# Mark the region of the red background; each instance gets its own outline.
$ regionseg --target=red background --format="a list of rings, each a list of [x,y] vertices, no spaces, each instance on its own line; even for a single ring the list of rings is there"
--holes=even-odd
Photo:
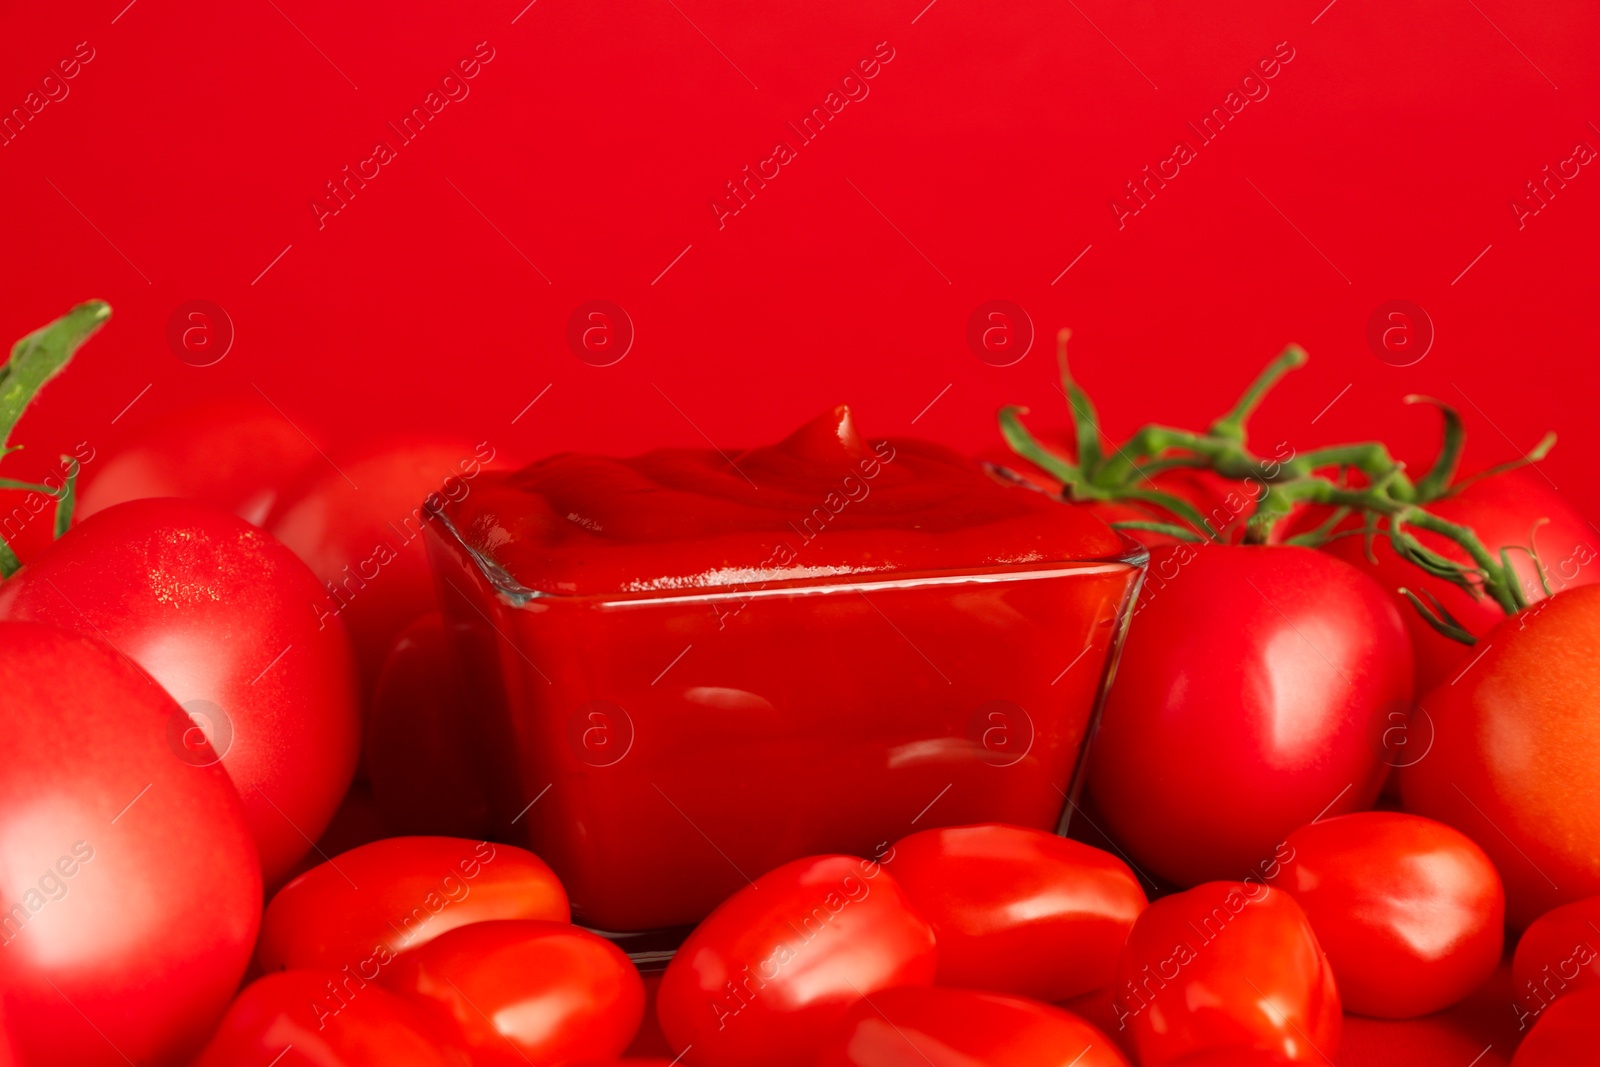
[[[1509,203],[1581,141],[1600,147],[1599,7],[1581,2],[1303,0],[1222,4],[848,0],[755,7],[714,0],[359,5],[250,0],[224,7],[176,0],[13,6],[0,19],[0,108],[9,113],[82,40],[96,56],[0,153],[6,241],[0,336],[13,339],[91,295],[111,302],[115,317],[15,435],[31,452],[6,464],[16,477],[82,439],[101,446],[207,396],[266,397],[330,448],[378,432],[438,427],[528,458],[561,447],[629,451],[660,444],[739,446],[771,439],[828,404],[851,401],[868,434],[924,433],[973,451],[994,447],[996,406],[1028,402],[1040,426],[1061,421],[1048,336],[1072,325],[1075,367],[1118,436],[1149,419],[1197,424],[1221,410],[1261,364],[1293,340],[1313,354],[1260,414],[1257,440],[1297,447],[1381,435],[1418,463],[1431,454],[1435,419],[1398,402],[1408,392],[1430,393],[1465,409],[1471,466],[1512,459],[1552,427],[1563,441],[1541,470],[1587,516],[1600,516],[1600,480],[1594,472],[1600,166],[1588,165],[1520,228]],[[495,56],[427,129],[320,230],[311,202],[483,40]],[[738,177],[885,40],[895,55],[816,140],[720,229],[709,203]],[[176,359],[164,336],[174,308],[200,297],[228,310],[237,340],[221,363],[197,368]],[[1024,306],[1041,338],[1018,364],[992,367],[967,348],[967,317],[992,298]],[[1378,358],[1364,340],[1368,315],[1392,298],[1421,304],[1437,331],[1427,358],[1402,369]],[[591,367],[566,347],[567,316],[593,298],[626,308],[638,338],[621,363]],[[1283,41],[1295,55],[1214,142],[1202,148],[1190,129]],[[1199,155],[1120,230],[1109,201],[1183,137]]]

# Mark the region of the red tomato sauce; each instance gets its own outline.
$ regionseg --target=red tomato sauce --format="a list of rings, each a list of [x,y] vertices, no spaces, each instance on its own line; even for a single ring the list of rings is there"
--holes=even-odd
[[[576,921],[618,932],[691,924],[747,881],[795,857],[828,851],[870,855],[909,831],[987,820],[1056,830],[1062,819],[1144,555],[1096,518],[1033,490],[1004,484],[953,452],[925,441],[862,439],[842,406],[775,445],[727,455],[714,450],[660,450],[626,460],[566,453],[511,473],[488,473],[466,498],[435,506],[429,541],[443,606],[474,688],[469,729],[496,808],[495,834],[526,842],[556,870],[569,890]]]

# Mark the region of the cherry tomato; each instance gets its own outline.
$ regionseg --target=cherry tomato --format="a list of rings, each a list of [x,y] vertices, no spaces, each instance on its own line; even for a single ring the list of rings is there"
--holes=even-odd
[[[1293,1062],[1331,1062],[1339,1042],[1341,1023],[1340,999],[1332,972],[1306,916],[1293,897],[1257,882],[1213,882],[1154,901],[1136,921],[1118,968],[1118,1012],[1120,1024],[1130,1030],[1139,1063],[1147,1067],[1162,1067],[1190,1054],[1240,1045],[1278,1051]]]
[[[85,1066],[173,1063],[199,1047],[244,973],[258,925],[261,885],[256,851],[235,791],[222,767],[183,759],[170,743],[168,725],[183,712],[161,688],[109,646],[37,623],[0,622],[0,720],[7,741],[0,771],[0,990],[7,1032],[21,1063]]]
[[[1427,756],[1401,770],[1401,789],[1406,809],[1451,824],[1473,838],[1491,857],[1504,880],[1510,925],[1520,929],[1554,907],[1600,893],[1600,718],[1594,710],[1600,683],[1600,587],[1588,586],[1564,591],[1501,623],[1483,638],[1475,661],[1456,682],[1440,686],[1420,701],[1436,734]]]
[[[470,1067],[465,1051],[448,1045],[413,1005],[358,974],[328,970],[290,970],[264,976],[248,986],[230,1006],[216,1033],[192,1067]]]
[[[1559,907],[1545,913],[1525,930],[1516,946],[1513,965],[1514,984],[1522,1006],[1518,1014],[1525,1027],[1558,997],[1585,989],[1600,987],[1600,895]]]
[[[431,612],[414,621],[397,639],[379,676],[370,711],[365,740],[365,760],[373,794],[390,833],[479,837],[486,835],[490,821],[488,799],[464,724],[471,711],[467,695],[469,690],[439,612]]]
[[[1316,822],[1292,832],[1287,839],[1290,853],[1273,884],[1292,895],[1306,913],[1333,968],[1345,1011],[1385,1018],[1408,1018],[1434,1013],[1466,997],[1492,974],[1500,961],[1503,947],[1504,893],[1498,874],[1486,854],[1463,834],[1443,824],[1403,813],[1377,811],[1351,814]]]
[[[397,958],[384,974],[384,985],[434,1014],[441,1026],[455,1030],[479,1067],[522,1067],[527,1063],[562,1063],[617,1056],[628,1047],[643,1018],[645,995],[638,971],[624,953],[609,941],[566,923],[503,920],[458,927]]]
[[[1098,849],[1039,830],[996,824],[927,830],[898,840],[884,860],[916,909],[933,926],[938,946],[937,984],[1013,993],[1047,1001],[1062,1001],[1111,984],[1127,933],[1148,901],[1131,871],[1122,861]]]
[[[164,417],[159,423],[147,424],[98,460],[83,462],[78,514],[82,519],[120,503],[138,499],[178,497],[212,504],[259,526],[286,489],[313,463],[325,464],[314,446],[285,416],[263,401],[252,403],[235,401],[210,404]]]
[[[422,541],[424,499],[436,493],[457,501],[473,490],[473,481],[496,454],[487,443],[474,447],[446,443],[415,442],[370,450],[352,459],[340,460],[337,467],[311,468],[309,479],[284,499],[267,520],[267,528],[298,554],[328,589],[325,611],[344,620],[350,630],[365,692],[370,693],[388,653],[402,629],[435,607],[433,580]]]
[[[914,911],[896,880],[879,864],[847,855],[804,857],[770,871],[722,903],[685,940],[666,970],[658,995],[658,1016],[670,1045],[700,1067],[737,1067],[756,1062],[772,1067],[809,1065],[820,1042],[856,1001],[897,985],[931,985],[937,966],[934,935],[928,923]]]
[[[1503,546],[1537,547],[1553,591],[1600,582],[1600,540],[1582,516],[1571,508],[1540,475],[1518,470],[1472,483],[1458,493],[1427,505],[1436,516],[1471,527],[1493,554]],[[1349,536],[1328,543],[1324,549],[1370,573],[1393,598],[1413,639],[1418,693],[1424,693],[1455,677],[1476,652],[1437,631],[1396,591],[1401,587],[1430,593],[1470,632],[1480,638],[1506,617],[1492,598],[1474,597],[1449,581],[1433,577],[1398,556],[1384,537],[1374,538],[1369,559],[1364,538]],[[1526,552],[1512,551],[1508,556],[1530,603],[1546,597],[1535,564]],[[1464,550],[1451,540],[1430,532],[1413,530],[1419,541],[1442,556],[1463,563],[1470,562]]]
[[[1377,726],[1388,709],[1407,706],[1411,691],[1410,646],[1397,610],[1369,578],[1327,555],[1300,547],[1184,545],[1155,549],[1089,760],[1087,787],[1107,831],[1141,866],[1181,885],[1250,874],[1293,829],[1319,816],[1365,809],[1376,798],[1387,770]]]
[[[512,846],[445,837],[398,837],[372,842],[330,859],[285,885],[273,898],[265,911],[257,955],[262,969],[360,967],[367,962],[414,949],[457,927],[493,919],[536,919],[566,922],[571,918],[566,894],[551,870],[536,855]]]
[[[1589,989],[1560,999],[1548,1008],[1519,1046],[1511,1062],[1511,1067],[1575,1067],[1594,1064],[1600,1060],[1600,989]]]
[[[962,989],[906,987],[885,990],[853,1006],[815,1061],[819,1067],[968,1067],[977,1063],[1017,1067],[1127,1067],[1128,1062],[1109,1038],[1069,1011],[1019,997]]]
[[[198,764],[220,759],[242,800],[268,886],[278,884],[326,826],[350,782],[361,736],[350,644],[340,623],[320,626],[313,607],[326,598],[303,563],[267,533],[213,507],[186,500],[133,500],[85,520],[0,588],[0,618],[39,620],[102,639],[150,673],[183,708],[167,726],[175,750]]]

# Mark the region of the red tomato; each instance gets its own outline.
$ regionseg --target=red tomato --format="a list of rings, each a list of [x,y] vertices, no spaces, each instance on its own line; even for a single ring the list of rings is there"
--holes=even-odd
[[[222,1011],[244,971],[258,925],[261,885],[256,851],[233,787],[220,766],[200,766],[180,758],[169,745],[168,725],[182,711],[162,689],[108,646],[45,625],[0,622],[0,719],[7,743],[0,773],[0,992],[10,1039],[22,1063],[86,1066],[174,1063],[194,1051]]]
[[[1511,1067],[1575,1067],[1600,1063],[1600,989],[1590,989],[1560,999],[1547,1010],[1519,1046],[1511,1062]]]
[[[1545,913],[1528,927],[1517,943],[1513,964],[1514,985],[1523,1007],[1519,1011],[1519,1019],[1526,1027],[1556,998],[1585,989],[1600,987],[1600,895],[1559,907]]]
[[[1504,893],[1499,876],[1486,854],[1464,834],[1438,822],[1397,812],[1364,812],[1332,818],[1301,827],[1288,836],[1289,853],[1274,885],[1292,895],[1305,911],[1331,963],[1346,1011],[1384,1018],[1411,1018],[1436,1012],[1466,997],[1489,977],[1500,962],[1503,947]]]
[[[262,977],[248,986],[233,1003],[211,1041],[192,1067],[469,1067],[465,1052],[446,1044],[412,1005],[356,974],[326,970],[290,970]]]
[[[721,904],[683,942],[664,975],[658,995],[658,1016],[670,1046],[684,1051],[687,1062],[704,1067],[739,1067],[758,1062],[768,1067],[809,1065],[819,1043],[855,1002],[897,985],[931,985],[937,968],[934,934],[926,921],[914,911],[895,879],[877,863],[846,855],[803,857],[768,872]]]
[[[1295,1062],[1330,1062],[1338,1047],[1341,1024],[1340,1000],[1334,977],[1305,913],[1290,895],[1254,882],[1213,882],[1154,901],[1136,922],[1118,969],[1118,1014],[1122,1025],[1129,1029],[1139,1062],[1146,1067],[1162,1067],[1192,1053],[1248,1045],[1276,1051]]]
[[[414,621],[399,637],[380,672],[369,715],[365,740],[365,761],[374,798],[391,833],[481,837],[488,833],[490,821],[488,799],[464,724],[471,713],[467,686],[439,612],[431,612]]]
[[[963,989],[903,987],[883,991],[855,1005],[822,1048],[817,1067],[970,1067],[976,1063],[1023,1067],[1127,1067],[1128,1063],[1114,1043],[1084,1020],[1066,1010],[1018,997]]]
[[[639,973],[627,956],[611,942],[566,923],[512,920],[480,922],[452,930],[397,958],[383,976],[384,985],[432,1013],[442,1027],[457,1032],[478,1067],[523,1067],[528,1063],[564,1063],[617,1056],[628,1047],[643,1018],[645,995]]]
[[[83,462],[78,514],[82,519],[120,503],[138,499],[176,497],[206,502],[259,526],[286,489],[313,463],[325,463],[314,446],[285,416],[265,402],[247,403],[234,401],[210,404],[168,416],[158,423],[144,425],[101,460]]]
[[[1128,865],[1099,849],[1040,830],[997,824],[926,830],[899,840],[884,859],[915,908],[933,926],[938,946],[937,984],[1013,993],[1048,1001],[1064,1000],[1111,984],[1128,931],[1148,901]]]
[[[1595,694],[1600,692],[1600,586],[1567,590],[1503,622],[1483,638],[1476,662],[1454,683],[1440,686],[1421,701],[1436,731],[1432,748],[1424,758],[1402,770],[1401,787],[1406,809],[1456,826],[1486,850],[1504,879],[1510,925],[1520,929],[1554,907],[1600,893],[1600,715],[1596,715]]]
[[[1490,551],[1497,554],[1502,546],[1538,547],[1553,591],[1600,582],[1600,553],[1595,532],[1538,474],[1518,470],[1473,483],[1458,494],[1427,505],[1429,511],[1441,518],[1472,527]],[[1373,562],[1368,559],[1364,537],[1347,537],[1328,543],[1326,550],[1370,573],[1393,598],[1412,637],[1419,694],[1454,678],[1477,651],[1437,632],[1397,591],[1400,587],[1431,592],[1470,633],[1482,637],[1506,617],[1502,609],[1489,597],[1474,597],[1447,580],[1430,577],[1419,568],[1401,559],[1383,537],[1373,539]],[[1535,566],[1526,552],[1512,551],[1509,558],[1530,604],[1546,597]],[[1453,541],[1431,532],[1412,530],[1420,542],[1449,559],[1468,563],[1466,552]],[[1540,518],[1551,521],[1534,529]]]
[[[433,580],[422,541],[424,499],[435,492],[457,501],[472,491],[474,480],[496,454],[487,443],[474,447],[444,443],[414,442],[375,450],[321,469],[312,468],[309,479],[273,510],[266,527],[297,553],[328,588],[327,613],[342,618],[350,629],[365,692],[370,693],[387,654],[402,629],[435,607]]]
[[[1089,761],[1087,787],[1109,833],[1139,864],[1180,885],[1249,875],[1293,829],[1321,815],[1363,810],[1377,797],[1386,771],[1379,727],[1387,710],[1409,706],[1412,658],[1400,615],[1376,584],[1348,565],[1307,548],[1183,545],[1155,550]]]
[[[551,870],[536,855],[512,846],[445,837],[400,837],[381,840],[350,850],[308,871],[279,890],[268,905],[262,923],[258,957],[262,969],[362,967],[369,960],[385,965],[394,955],[421,946],[449,930],[472,923],[496,919],[538,919],[565,922],[571,918],[566,894]]]
[[[1255,1049],[1245,1046],[1239,1046],[1199,1053],[1173,1061],[1171,1067],[1289,1067],[1296,1062],[1278,1052]]]
[[[0,618],[38,620],[100,638],[151,674],[183,708],[167,726],[174,753],[199,764],[219,759],[240,793],[268,886],[278,883],[323,831],[351,781],[361,737],[350,645],[341,625],[319,626],[314,608],[325,596],[302,562],[269,535],[234,516],[195,502],[166,499],[124,503],[84,521],[0,588]]]

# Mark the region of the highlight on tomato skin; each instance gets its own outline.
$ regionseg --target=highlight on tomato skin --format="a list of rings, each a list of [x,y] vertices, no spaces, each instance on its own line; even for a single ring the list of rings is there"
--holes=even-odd
[[[378,973],[396,957],[458,927],[493,919],[571,920],[566,892],[550,868],[534,854],[508,844],[443,837],[384,838],[333,857],[290,882],[273,896],[263,917],[256,959],[263,970],[312,967],[349,968],[364,976]]]
[[[1595,1063],[1600,1045],[1600,990],[1591,988],[1559,999],[1546,1010],[1521,1043],[1511,1061],[1511,1067],[1570,1067]]]
[[[1334,970],[1345,1011],[1382,1018],[1412,1018],[1437,1012],[1465,998],[1486,981],[1500,963],[1504,938],[1504,893],[1498,873],[1483,850],[1462,833],[1441,823],[1405,813],[1373,811],[1342,815],[1308,824],[1287,836],[1288,853],[1272,885],[1292,896],[1302,906]]]
[[[818,1067],[969,1067],[974,1064],[1006,1064],[1021,1067],[1128,1067],[1129,1062],[1107,1036],[1070,1011],[1025,998],[983,991],[939,987],[925,988],[911,986],[885,990],[855,1005],[834,1028],[815,1061]]]
[[[1012,993],[1045,1001],[1062,1001],[1110,985],[1129,930],[1148,901],[1133,872],[1116,856],[1049,832],[1000,823],[925,830],[896,841],[883,858],[916,909],[932,924],[938,944],[938,985]]]
[[[657,1014],[669,1045],[698,1067],[740,1067],[753,1061],[777,1067],[808,1067],[830,1028],[859,1000],[896,986],[932,984],[937,966],[934,933],[886,868],[874,861],[843,855],[804,857],[767,872],[723,902],[685,940],[669,964],[658,991]]]
[[[1524,1028],[1531,1025],[1547,1007],[1561,997],[1600,987],[1600,896],[1594,896],[1552,909],[1530,924],[1518,940],[1512,964],[1513,978],[1520,1005],[1518,1012],[1519,1023]]]
[[[456,928],[396,958],[381,974],[382,984],[435,1017],[441,1028],[450,1028],[473,1056],[476,1067],[515,1067],[527,1063],[564,1063],[615,1056],[627,1049],[640,1025],[645,1005],[645,991],[637,968],[619,948],[597,935],[565,923],[522,920],[490,920]]]
[[[1118,966],[1115,1010],[1119,1028],[1126,1028],[1141,1067],[1165,1067],[1187,1055],[1242,1045],[1276,1051],[1292,1061],[1321,1063],[1337,1054],[1342,1021],[1340,997],[1333,972],[1304,911],[1289,894],[1254,881],[1209,883],[1153,901],[1136,922]]]

